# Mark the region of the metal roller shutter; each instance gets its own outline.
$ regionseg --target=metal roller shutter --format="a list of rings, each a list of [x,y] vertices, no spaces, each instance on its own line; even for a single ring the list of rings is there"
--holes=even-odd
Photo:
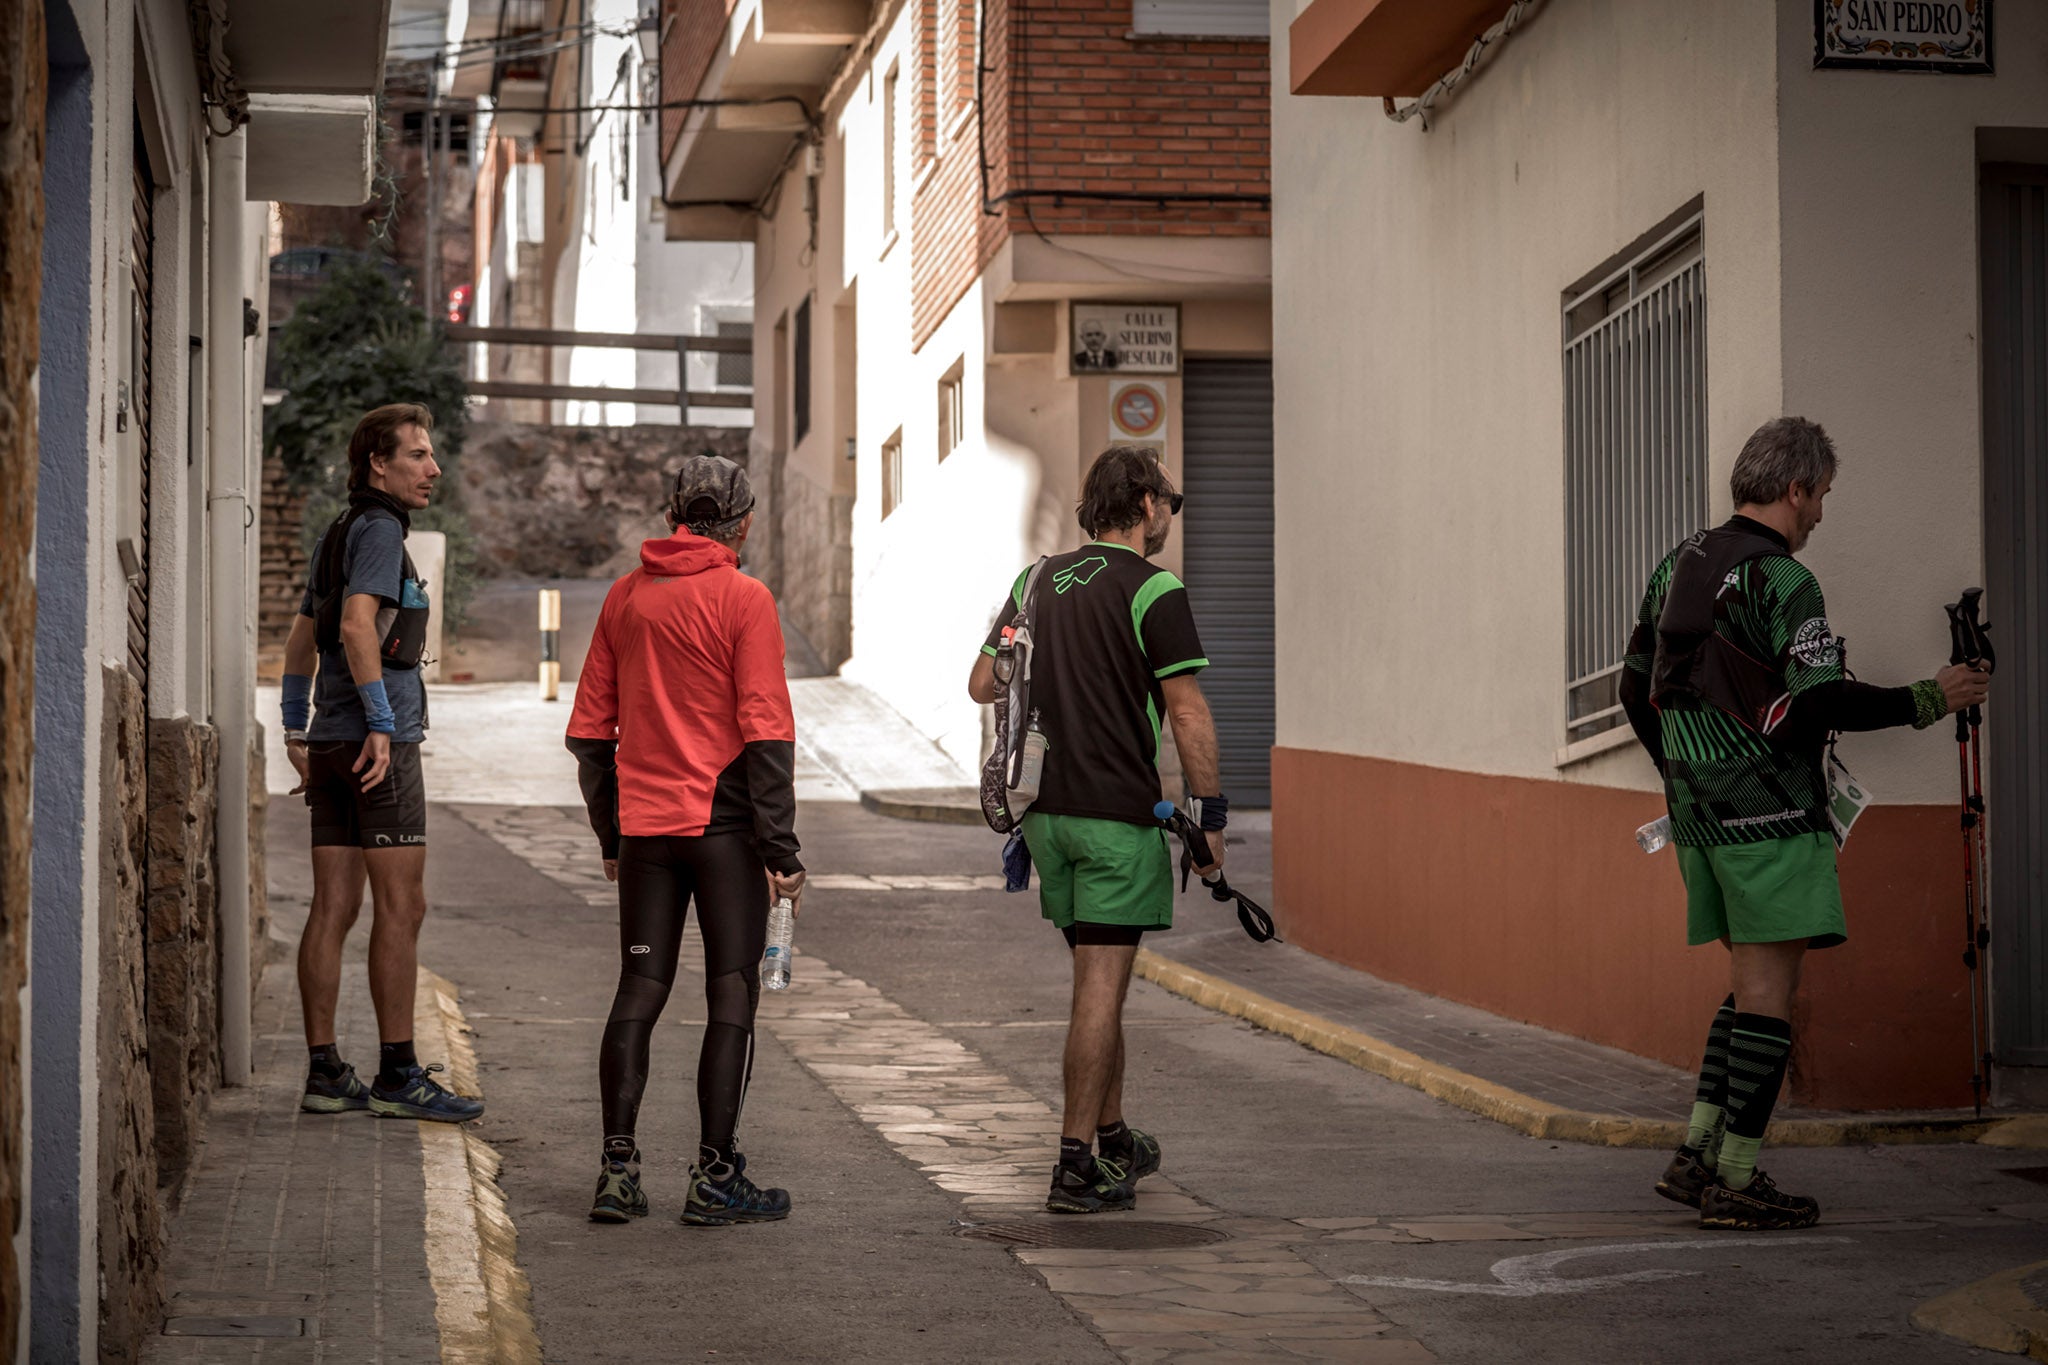
[[[1273,384],[1270,360],[1188,359],[1184,367],[1182,408],[1184,471],[1184,577],[1210,666],[1200,679],[1217,723],[1223,790],[1238,807],[1270,806],[1270,752],[1274,741]]]

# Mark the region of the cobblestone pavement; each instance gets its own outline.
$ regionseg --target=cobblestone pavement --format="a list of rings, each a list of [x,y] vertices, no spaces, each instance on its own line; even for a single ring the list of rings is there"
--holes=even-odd
[[[1356,1296],[1296,1255],[1291,1244],[1320,1238],[1323,1231],[1273,1219],[1235,1219],[1157,1175],[1142,1184],[1136,1218],[1212,1228],[1230,1239],[1217,1247],[1114,1251],[1018,1248],[1014,1253],[1127,1360],[1324,1359],[1395,1363],[1436,1359]],[[1039,1222],[1060,1121],[1056,1109],[994,1069],[969,1048],[811,953],[798,958],[802,990],[763,998],[760,1023],[869,1126],[937,1186],[958,1196],[965,1224]],[[571,892],[595,905],[609,903],[613,892],[593,856],[589,832],[570,811],[461,806],[457,813]],[[692,932],[684,951],[685,970],[701,970],[701,944]],[[945,883],[979,878],[909,877],[923,889],[951,889]],[[840,878],[886,890],[887,878]]]

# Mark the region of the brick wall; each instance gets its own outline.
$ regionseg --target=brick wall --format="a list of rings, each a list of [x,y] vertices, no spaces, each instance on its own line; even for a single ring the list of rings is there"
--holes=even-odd
[[[992,198],[1029,191],[1033,197],[1012,199],[995,215],[983,215],[971,60],[959,63],[960,32],[972,33],[972,0],[917,0],[913,167],[918,176],[923,148],[930,146],[938,162],[912,198],[913,335],[921,345],[1011,233],[1159,236],[1266,236],[1271,212],[1256,204],[1058,201],[1051,191],[1266,195],[1270,184],[1270,51],[1266,41],[1131,38],[1131,0],[988,1],[982,121]]]
[[[261,498],[257,635],[257,676],[273,682],[282,672],[284,646],[302,598],[306,572],[305,554],[301,540],[306,495],[291,488],[280,459],[273,453],[264,459]]]
[[[22,1219],[23,1102],[21,989],[25,980],[29,895],[29,825],[35,601],[28,561],[33,543],[38,459],[30,378],[38,352],[44,90],[43,5],[36,0],[0,0],[0,49],[11,56],[0,68],[0,490],[0,648],[0,1358],[11,1358],[21,1310],[14,1235]]]
[[[695,98],[715,56],[737,0],[661,0],[661,20],[666,35],[661,46],[660,90],[663,102]],[[690,111],[680,109],[666,109],[661,112],[660,155],[665,167]]]

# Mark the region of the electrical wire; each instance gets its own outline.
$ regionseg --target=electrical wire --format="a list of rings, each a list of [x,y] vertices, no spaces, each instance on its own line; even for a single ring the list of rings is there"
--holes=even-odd
[[[1517,28],[1530,11],[1534,10],[1541,0],[1515,0],[1501,18],[1474,41],[1460,65],[1442,77],[1411,103],[1398,107],[1393,96],[1383,96],[1383,111],[1389,119],[1401,124],[1419,118],[1424,132],[1431,131],[1430,115],[1438,102],[1446,98],[1482,63],[1489,48],[1502,41]]]

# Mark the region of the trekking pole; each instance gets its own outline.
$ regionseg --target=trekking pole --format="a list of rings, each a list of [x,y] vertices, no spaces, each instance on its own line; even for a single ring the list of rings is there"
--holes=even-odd
[[[1171,832],[1182,838],[1183,850],[1180,865],[1182,890],[1186,889],[1188,878],[1193,868],[1214,863],[1214,855],[1208,841],[1208,834],[1171,802],[1163,800],[1155,804],[1154,815]],[[1202,884],[1217,902],[1235,902],[1239,923],[1255,942],[1279,941],[1271,915],[1254,900],[1232,888],[1220,868],[1214,880],[1202,878]]]
[[[1975,1110],[1980,1117],[1990,1075],[1989,1004],[1987,973],[1990,933],[1985,821],[1986,809],[1982,788],[1980,735],[1981,707],[1973,705],[1955,713],[1961,799],[1960,822],[1964,846],[1964,907],[1966,936],[1963,961],[1969,976],[1972,1060],[1971,1085]],[[1970,588],[1945,607],[1949,620],[1952,646],[1950,663],[1984,667],[1987,671],[1995,666],[1995,655],[1987,634],[1989,627],[1978,618],[1982,589]]]

